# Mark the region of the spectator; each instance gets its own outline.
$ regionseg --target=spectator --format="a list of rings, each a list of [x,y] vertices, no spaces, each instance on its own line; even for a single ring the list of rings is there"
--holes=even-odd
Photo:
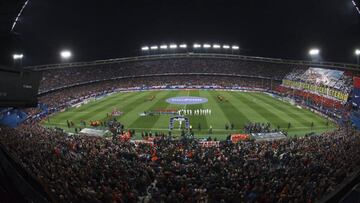
[[[5,128],[1,129],[0,141],[7,151],[18,157],[22,165],[47,185],[51,192],[59,202],[104,201],[135,202],[141,199],[146,199],[156,202],[191,202],[195,201],[214,202],[314,202],[335,189],[347,175],[354,171],[358,166],[360,155],[360,138],[359,133],[343,129],[315,136],[293,139],[257,142],[241,142],[234,144],[227,142],[221,142],[219,147],[201,148],[196,140],[169,140],[158,136],[152,147],[142,144],[137,145],[127,142],[112,141],[102,138],[64,134],[63,132],[46,129],[37,125],[25,125],[15,130]]]

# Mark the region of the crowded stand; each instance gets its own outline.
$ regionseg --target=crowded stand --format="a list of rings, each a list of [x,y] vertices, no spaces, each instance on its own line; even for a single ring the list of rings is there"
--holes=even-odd
[[[348,95],[352,89],[352,77],[353,73],[349,71],[337,70],[333,69],[315,68],[311,67],[307,69],[295,69],[291,72],[286,75],[283,80],[283,86],[302,90],[320,94],[346,103]]]
[[[360,138],[359,133],[348,129],[341,129],[317,136],[271,141],[259,142],[245,141],[234,144],[229,141],[222,141],[218,147],[201,148],[197,140],[175,140],[165,137],[160,137],[155,140],[153,145],[114,141],[102,138],[79,135],[68,135],[60,131],[46,129],[38,125],[22,126],[16,130],[1,127],[1,134],[0,141],[7,151],[18,158],[21,165],[46,185],[46,189],[53,198],[60,202],[205,202],[314,202],[334,191],[339,184],[348,176],[358,169],[360,157]]]
[[[40,86],[40,92],[44,92],[48,90],[85,83],[98,80],[107,80],[111,78],[145,75],[161,73],[161,74],[196,73],[219,74],[226,74],[247,76],[272,78],[275,80],[280,80],[294,68],[301,67],[300,65],[294,65],[266,62],[258,62],[254,61],[223,59],[201,58],[181,58],[177,59],[155,59],[143,61],[123,62],[108,64],[89,66],[54,68],[48,68],[41,70],[43,74],[43,79]]]
[[[305,105],[322,113],[329,117],[337,120],[341,122],[347,121],[349,118],[349,110],[351,107],[350,100],[351,102],[351,93],[353,89],[353,76],[359,73],[356,71],[342,70],[311,67],[307,69],[295,69],[286,75],[283,80],[281,85],[276,87],[275,91],[281,95],[289,98],[297,102],[297,103]]]
[[[323,111],[324,109],[325,114],[330,115],[334,113],[338,115],[342,114],[345,109],[345,105],[341,102],[324,96],[309,92],[293,89],[287,87],[281,86],[276,87],[277,92],[284,96],[295,99],[298,103],[304,104],[308,106],[310,106],[315,109]]]

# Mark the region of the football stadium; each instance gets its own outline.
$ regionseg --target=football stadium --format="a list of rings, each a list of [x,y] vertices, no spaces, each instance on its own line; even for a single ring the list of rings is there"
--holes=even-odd
[[[244,129],[244,126],[256,124],[266,125],[269,132],[276,131],[290,136],[302,136],[314,132],[325,132],[336,128],[329,112],[326,118],[304,106],[283,98],[277,94],[271,92],[276,91],[274,86],[279,86],[283,81],[269,78],[264,73],[263,77],[251,76],[243,76],[224,72],[220,72],[221,63],[233,63],[233,67],[240,68],[244,63],[248,65],[247,59],[217,59],[210,55],[175,55],[169,59],[165,56],[158,60],[156,55],[141,62],[143,66],[164,66],[164,71],[158,71],[164,75],[152,74],[137,76],[131,76],[132,83],[129,83],[128,75],[121,75],[122,79],[115,79],[109,83],[113,89],[108,93],[104,92],[98,95],[87,98],[81,102],[75,101],[67,108],[55,113],[41,122],[44,126],[61,128],[72,133],[95,126],[104,134],[107,129],[103,124],[112,119],[115,119],[125,126],[127,130],[134,131],[134,137],[139,139],[143,135],[151,133],[166,134],[170,133],[174,136],[180,136],[183,130],[191,130],[191,136],[206,139],[210,137],[223,140],[230,134],[240,134],[251,131]],[[202,70],[191,72],[192,68],[187,64],[196,63],[206,63],[213,64],[214,60],[220,67],[211,67],[215,73],[201,74]],[[170,67],[166,63],[179,62],[174,68],[174,72],[164,73]],[[137,59],[131,59],[135,61],[124,65],[133,70],[132,66],[139,66]],[[262,62],[266,65],[277,67],[277,63]],[[328,106],[333,107],[338,104],[330,102]],[[215,78],[218,83],[209,83]],[[70,121],[74,123],[70,129],[69,125]],[[121,67],[123,62],[117,62]],[[251,62],[256,66],[258,62]],[[318,69],[322,72],[327,69]],[[116,88],[112,85],[118,83]],[[46,67],[38,67],[39,70]],[[50,71],[48,75],[54,75]],[[187,119],[188,124],[183,120]],[[288,64],[289,68],[293,65]],[[284,64],[280,66],[288,66]],[[177,72],[180,68],[181,72]]]
[[[138,6],[130,2],[95,3],[89,0],[87,10],[78,10],[84,3],[50,3],[30,1],[3,2],[0,12],[9,19],[0,22],[2,42],[0,68],[0,202],[204,202],[294,202],[358,202],[360,182],[360,64],[360,40],[352,35],[360,32],[360,20],[359,1],[350,1],[345,4],[328,3],[321,14],[316,14],[316,8],[324,4],[306,2],[300,4],[310,9],[308,15],[324,23],[323,33],[304,37],[309,42],[318,37],[328,49],[333,42],[333,52],[323,50],[316,46],[309,46],[302,57],[290,54],[285,44],[270,48],[268,54],[262,55],[262,45],[251,47],[248,43],[258,43],[249,36],[257,34],[257,28],[247,26],[248,37],[236,24],[240,22],[260,23],[259,18],[252,19],[248,16],[257,9],[274,11],[267,17],[281,23],[275,35],[289,34],[288,38],[266,35],[269,47],[273,40],[283,40],[291,47],[302,48],[298,41],[289,40],[296,23],[279,20],[278,10],[270,5],[250,5],[246,3],[207,3],[208,10],[229,10],[234,19],[227,21],[232,35],[224,31],[216,33],[232,40],[220,40],[198,39],[196,32],[209,37],[207,25],[221,26],[229,18],[225,16],[216,21],[202,7],[205,3],[196,2],[191,9],[187,3],[141,2]],[[352,21],[340,37],[348,39],[336,41],[340,32],[327,37],[325,16],[332,16],[331,11],[337,10],[342,19],[328,26],[341,28],[348,19]],[[119,19],[125,24],[136,24],[147,29],[147,34],[114,28],[110,31],[99,25],[108,26]],[[150,10],[159,8],[177,12],[187,7],[189,16],[180,20],[174,15],[165,20]],[[146,22],[159,25],[180,24],[160,31],[149,30]],[[282,5],[291,20],[302,20],[296,15],[290,15],[292,6],[284,1]],[[179,40],[158,40],[157,35],[164,36],[171,33]],[[180,21],[195,29],[195,34],[191,29],[178,33],[178,27],[183,28]],[[77,25],[83,18],[92,22],[89,27]],[[241,33],[246,40],[243,48],[236,39]],[[123,47],[116,44],[119,36],[126,37]],[[199,31],[196,18],[205,19]],[[304,33],[313,29],[312,25],[303,25]],[[81,18],[73,24],[68,20],[75,16]],[[354,47],[350,50],[336,50],[335,47]],[[59,48],[55,58],[48,54]],[[138,18],[132,16],[140,11],[145,12]],[[73,46],[57,46],[68,41]],[[70,16],[58,17],[65,12]],[[110,22],[101,21],[102,16]]]

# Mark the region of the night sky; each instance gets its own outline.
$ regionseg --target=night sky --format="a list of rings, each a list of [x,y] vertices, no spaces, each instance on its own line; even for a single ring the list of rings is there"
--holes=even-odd
[[[144,45],[159,45],[163,43],[187,43],[190,47],[195,42],[236,44],[240,46],[239,54],[257,56],[296,59],[309,59],[307,53],[308,49],[315,46],[321,49],[322,60],[329,61],[355,63],[354,48],[360,48],[360,17],[350,0],[304,0],[300,1],[282,0],[265,1],[255,0],[220,1],[198,0],[110,0],[103,1],[79,0],[30,0],[15,31],[20,34],[20,46],[25,56],[24,65],[59,63],[59,51],[65,48],[71,50],[74,55],[71,61],[85,61],[141,55],[140,47]]]

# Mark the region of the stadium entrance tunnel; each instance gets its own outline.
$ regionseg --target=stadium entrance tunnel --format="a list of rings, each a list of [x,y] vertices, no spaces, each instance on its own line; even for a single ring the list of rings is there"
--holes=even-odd
[[[169,98],[165,101],[171,104],[186,105],[196,104],[200,104],[208,102],[208,99],[206,98],[201,97],[187,96],[183,96],[179,97],[175,97]]]

